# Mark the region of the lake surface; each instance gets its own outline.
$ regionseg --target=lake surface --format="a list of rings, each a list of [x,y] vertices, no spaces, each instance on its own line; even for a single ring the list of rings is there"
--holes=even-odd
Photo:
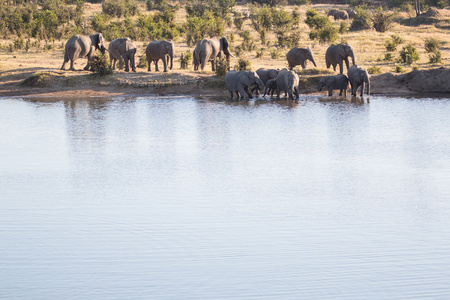
[[[297,101],[271,101],[265,100],[234,102],[218,99],[197,99],[189,97],[167,97],[137,96],[128,97],[75,99],[47,98],[0,98],[0,299],[450,299],[450,99],[370,97],[370,104],[305,96]]]

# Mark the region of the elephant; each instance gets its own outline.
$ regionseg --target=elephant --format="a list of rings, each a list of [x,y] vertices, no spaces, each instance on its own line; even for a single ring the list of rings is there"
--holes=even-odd
[[[349,64],[348,57],[352,57],[352,65],[355,65],[355,57],[352,46],[345,44],[340,44],[336,45],[332,45],[327,49],[325,56],[327,69],[332,65],[335,72],[336,71],[336,67],[339,63],[340,74],[343,74],[343,61],[345,61],[347,69],[349,69]]]
[[[256,72],[250,71],[245,71],[247,70],[241,71],[232,70],[226,73],[225,80],[227,88],[230,92],[231,96],[231,99],[233,99],[233,93],[235,92],[238,100],[243,97],[245,92],[249,98],[253,98],[252,92],[248,89],[257,84],[259,90],[262,91],[264,87],[264,84]]]
[[[317,67],[312,53],[310,49],[308,48],[300,48],[294,47],[287,53],[286,57],[288,62],[289,68],[291,70],[297,65],[301,65],[302,68],[305,69],[307,64],[307,60],[309,60],[313,63],[315,67]]]
[[[356,65],[352,65],[348,70],[348,77],[351,87],[351,95],[356,96],[358,88],[361,86],[360,96],[363,97],[364,85],[365,83],[367,87],[366,90],[367,95],[371,94],[370,93],[370,80],[367,71],[361,68]]]
[[[335,21],[341,20],[345,20],[349,19],[349,15],[348,15],[347,11],[344,10],[332,9],[328,12],[327,16],[333,16]]]
[[[165,40],[161,41],[153,41],[148,44],[145,51],[146,57],[148,64],[148,71],[151,71],[151,62],[154,62],[155,66],[155,71],[159,72],[158,65],[158,61],[161,59],[163,62],[164,72],[167,72],[167,70],[170,58],[170,65],[169,69],[172,69],[173,65],[174,45],[173,41],[169,40]]]
[[[323,87],[327,87],[328,91],[328,96],[332,96],[332,91],[337,89],[341,90],[340,91],[339,97],[340,95],[341,97],[343,92],[345,97],[348,86],[349,81],[346,75],[342,74],[338,74],[340,75],[337,75],[322,77],[319,82],[318,87],[318,91],[322,91]]]
[[[125,72],[130,72],[130,65],[133,72],[136,72],[135,63],[135,56],[137,49],[135,45],[131,40],[132,39],[128,38],[121,38],[111,41],[108,47],[109,56],[111,61],[112,69],[115,69],[116,61],[119,60],[119,69],[121,69],[124,61],[125,63]]]
[[[268,95],[269,95],[269,93],[272,98],[273,94],[277,89],[277,83],[276,78],[274,79],[269,79],[266,84],[265,87],[264,95],[262,96]]]
[[[261,68],[256,71],[256,72],[266,87],[264,91],[264,96],[266,95],[267,89],[267,82],[271,79],[276,79],[277,76],[279,72],[279,70],[275,69],[271,69]],[[251,90],[254,91],[254,89]]]
[[[207,62],[211,60],[212,67],[212,71],[215,71],[215,63],[217,58],[221,58],[223,52],[228,62],[230,57],[234,57],[229,50],[229,43],[226,37],[215,37],[211,38],[205,38],[198,42],[194,51],[197,56],[194,55],[194,67],[195,69],[196,57],[198,58],[197,63],[203,71]]]
[[[198,52],[199,52],[197,48],[195,48],[193,52],[193,61],[194,71],[197,71],[199,67],[200,63],[199,60],[199,56]]]
[[[346,11],[348,15],[349,19],[353,19],[357,13],[356,11],[349,9],[347,10]]]
[[[84,69],[85,70],[89,70],[89,63],[94,55],[95,50],[99,49],[103,55],[106,51],[104,38],[100,32],[95,34],[88,35],[75,35],[70,38],[65,45],[64,60],[61,70],[65,70],[65,66],[70,59],[70,70],[75,71],[73,64],[76,59],[81,58],[88,57],[88,62]]]
[[[294,71],[284,68],[284,69],[280,71],[276,79],[277,85],[277,97],[279,100],[280,96],[280,92],[284,91],[288,93],[288,97],[290,100],[294,100],[294,95],[296,96],[295,100],[299,98],[299,94],[298,89],[299,79],[298,75]]]

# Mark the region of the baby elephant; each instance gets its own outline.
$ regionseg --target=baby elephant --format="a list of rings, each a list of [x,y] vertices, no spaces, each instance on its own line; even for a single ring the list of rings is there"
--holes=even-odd
[[[356,65],[352,65],[348,70],[348,77],[351,87],[351,95],[356,96],[358,88],[361,86],[360,92],[360,96],[363,97],[364,86],[366,83],[366,91],[368,96],[370,93],[370,83],[369,76],[366,70],[361,68]]]
[[[263,96],[268,95],[269,95],[269,93],[272,98],[274,93],[277,89],[277,83],[276,78],[274,79],[270,79],[267,81],[265,89],[264,94]]]
[[[253,98],[252,92],[248,89],[255,85],[258,86],[258,90],[263,91],[264,85],[262,81],[259,77],[256,72],[248,71],[239,71],[231,70],[226,74],[225,79],[226,84],[227,88],[230,92],[231,96],[231,100],[233,97],[233,93],[236,93],[238,99],[245,96],[245,92],[249,98]]]
[[[343,91],[345,97],[348,86],[348,81],[349,83],[348,77],[342,74],[338,74],[340,75],[328,76],[324,77],[320,79],[318,87],[318,91],[322,91],[322,87],[326,86],[328,90],[328,96],[332,96],[332,91],[337,89],[341,90],[339,96],[342,96]]]

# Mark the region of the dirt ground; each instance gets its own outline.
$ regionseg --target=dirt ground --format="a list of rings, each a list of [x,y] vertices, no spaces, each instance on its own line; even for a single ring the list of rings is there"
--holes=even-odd
[[[173,70],[166,73],[162,72],[148,72],[144,69],[140,69],[135,73],[127,73],[123,71],[117,71],[112,75],[104,77],[94,77],[90,71],[66,71],[60,70],[61,58],[58,52],[52,55],[43,53],[15,55],[0,54],[0,96],[64,96],[68,97],[118,95],[135,95],[142,94],[165,95],[218,96],[227,97],[229,94],[222,79],[215,77],[208,64],[208,71],[195,72],[191,70],[183,70],[175,66]],[[371,94],[396,95],[432,94],[437,93],[450,96],[450,69],[441,67],[436,69],[416,71],[402,74],[386,73],[371,76]],[[315,81],[306,78],[317,79],[324,75],[301,75],[299,89],[302,94],[324,94],[328,92],[317,92]],[[24,80],[40,73],[45,74],[40,81],[26,85],[22,84]],[[86,60],[79,59],[74,66],[78,70],[82,70]]]

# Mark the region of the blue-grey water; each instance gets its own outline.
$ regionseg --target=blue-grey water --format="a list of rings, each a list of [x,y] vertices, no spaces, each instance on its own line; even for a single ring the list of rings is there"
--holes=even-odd
[[[299,101],[274,101],[264,100],[236,102],[186,97],[164,97],[139,96],[104,98],[0,98],[0,299],[450,299],[450,99],[373,97],[363,103],[303,96]]]

